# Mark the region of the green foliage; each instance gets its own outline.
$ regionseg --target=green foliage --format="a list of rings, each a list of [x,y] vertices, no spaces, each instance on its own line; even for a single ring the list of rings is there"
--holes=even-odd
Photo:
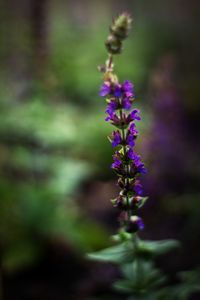
[[[165,277],[162,275],[160,271],[154,268],[152,262],[143,261],[141,260],[137,260],[132,263],[128,264],[122,265],[121,269],[125,280],[121,280],[115,283],[114,287],[121,291],[128,292],[134,295],[141,295],[141,296],[151,292],[152,291],[161,285],[165,281]]]
[[[134,261],[136,257],[140,257],[144,259],[150,259],[158,255],[164,254],[178,247],[179,243],[175,240],[150,241],[148,241],[137,239],[137,247],[134,246],[132,234],[128,234],[122,231],[118,235],[114,236],[114,240],[118,241],[123,240],[122,242],[115,246],[110,247],[94,253],[91,253],[87,256],[91,259],[99,261],[109,262],[121,264],[122,263],[126,263]]]
[[[101,228],[84,216],[84,211],[80,209],[75,200],[80,191],[80,185],[95,172],[96,156],[90,163],[80,155],[79,146],[83,141],[79,142],[79,127],[80,113],[70,105],[63,104],[57,105],[36,99],[23,103],[14,102],[8,99],[1,102],[0,134],[1,140],[0,151],[1,157],[0,161],[1,171],[0,191],[1,195],[0,208],[0,236],[4,267],[12,269],[34,262],[42,252],[44,240],[58,237],[69,243],[76,249],[80,251],[89,251],[97,247],[101,247],[106,244],[106,233]],[[87,145],[83,145],[80,150],[90,156],[90,149],[87,150]]]
[[[118,265],[122,274],[122,278],[113,284],[113,288],[132,296],[127,298],[129,300],[134,300],[138,299],[147,300],[187,300],[192,293],[200,290],[200,274],[199,269],[191,272],[184,272],[178,275],[180,279],[180,283],[173,286],[168,286],[168,278],[158,269],[154,265],[154,258],[155,256],[164,254],[180,246],[176,240],[150,241],[146,241],[121,231],[118,235],[114,236],[114,240],[119,242],[117,245],[88,255],[88,258],[96,261],[113,263]]]

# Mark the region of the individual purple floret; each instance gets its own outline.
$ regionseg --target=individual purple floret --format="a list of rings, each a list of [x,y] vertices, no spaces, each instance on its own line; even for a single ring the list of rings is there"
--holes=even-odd
[[[135,143],[135,137],[136,139],[135,135],[134,135],[129,132],[126,139],[127,145],[132,146],[130,147],[134,147]]]
[[[143,190],[142,185],[139,180],[135,180],[135,182],[133,188],[136,193],[137,194],[141,196],[143,194]]]
[[[118,84],[116,84],[113,89],[113,95],[118,98],[121,97],[122,93],[122,89],[120,85]]]
[[[145,174],[147,172],[145,167],[144,166],[144,165],[141,161],[141,156],[136,154],[135,153],[134,160],[134,164],[137,169],[137,172]]]
[[[117,151],[116,153],[113,157],[114,161],[111,166],[113,169],[120,169],[122,166],[122,160],[121,162],[119,154]]]
[[[132,123],[129,128],[130,133],[134,135],[135,136],[139,135],[138,134],[138,130],[137,132],[136,125],[133,123]]]
[[[131,216],[130,220],[127,226],[127,232],[131,233],[135,232],[139,230],[143,230],[144,228],[144,224],[142,218],[139,217],[135,215]]]
[[[134,87],[132,83],[128,80],[125,80],[123,84],[122,85],[122,89],[126,97],[135,97],[134,91]]]
[[[105,82],[101,87],[100,89],[100,93],[99,91],[100,96],[104,97],[105,96],[111,93],[111,84],[109,82]]]
[[[117,110],[119,105],[118,104],[116,100],[115,99],[111,99],[107,106],[106,110],[104,111],[108,114],[111,115]]]
[[[121,104],[123,109],[127,110],[131,109],[132,103],[131,99],[127,97],[126,97],[122,99]]]
[[[134,160],[135,156],[135,154],[132,148],[129,148],[128,152],[127,150],[127,156],[130,160]]]
[[[140,116],[138,114],[140,111],[138,109],[134,109],[128,116],[128,118],[127,118],[129,122],[136,120],[141,120]]]
[[[114,147],[115,147],[122,143],[122,139],[121,135],[119,131],[113,131],[112,134],[113,135],[109,138],[111,142],[113,148]]]

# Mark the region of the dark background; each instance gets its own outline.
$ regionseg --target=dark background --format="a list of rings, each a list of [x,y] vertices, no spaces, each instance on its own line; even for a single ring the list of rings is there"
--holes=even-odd
[[[106,137],[113,128],[104,122],[105,101],[97,95],[103,78],[96,68],[106,60],[104,44],[112,18],[122,11],[127,11],[134,17],[133,26],[122,55],[115,58],[117,74],[121,80],[128,79],[134,81],[137,97],[134,105],[141,110],[142,120],[139,125],[140,134],[137,144],[137,151],[143,156],[149,172],[142,180],[149,200],[142,212],[146,227],[141,234],[141,238],[157,240],[174,237],[182,242],[182,249],[162,259],[158,263],[169,274],[184,270],[193,270],[199,265],[200,211],[199,181],[200,177],[199,156],[200,141],[198,136],[200,103],[199,98],[199,18],[200,6],[198,0],[147,1],[143,0],[128,1],[62,0],[1,0],[0,5],[0,185],[0,237],[1,299],[10,300],[125,299],[111,290],[111,284],[119,274],[114,266],[91,263],[84,259],[85,253],[110,246],[109,236],[118,229],[117,212],[108,200],[117,194],[116,177],[110,169],[113,151]]]

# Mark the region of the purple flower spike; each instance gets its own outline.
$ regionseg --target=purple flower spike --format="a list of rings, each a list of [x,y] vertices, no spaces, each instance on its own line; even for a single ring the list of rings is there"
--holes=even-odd
[[[110,82],[105,82],[101,87],[99,92],[100,96],[104,97],[105,96],[111,93],[111,86]]]
[[[110,140],[111,140],[112,147],[115,147],[119,145],[120,143],[121,145],[122,140],[121,135],[119,131],[113,131],[112,136]]]

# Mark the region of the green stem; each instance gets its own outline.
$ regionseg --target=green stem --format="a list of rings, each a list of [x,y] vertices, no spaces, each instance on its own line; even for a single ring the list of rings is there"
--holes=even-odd
[[[143,298],[141,294],[140,293],[141,288],[140,287],[142,279],[142,275],[141,264],[140,258],[138,256],[138,236],[136,232],[133,236],[133,242],[135,250],[135,255],[136,271],[136,279],[138,290],[138,299],[142,299]]]
[[[126,195],[126,203],[127,207],[128,221],[130,221],[131,216],[131,212],[130,208],[129,199],[128,195]],[[122,134],[123,146],[124,156],[126,156],[126,147],[124,143],[126,137],[126,133],[124,128],[121,129]],[[125,184],[127,185],[129,184],[129,180],[126,176],[125,180]],[[123,116],[122,113],[123,115],[123,111],[121,108],[120,110],[120,116],[121,120]],[[126,165],[126,171],[128,174],[128,165]]]

